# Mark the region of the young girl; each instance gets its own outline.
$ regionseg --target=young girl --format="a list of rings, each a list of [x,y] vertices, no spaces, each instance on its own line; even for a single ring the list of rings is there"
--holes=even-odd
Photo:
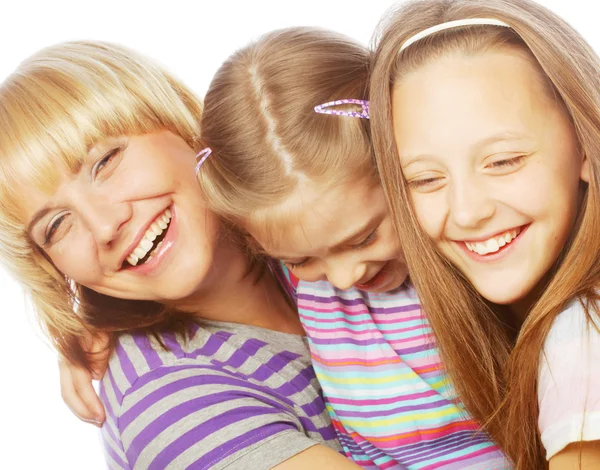
[[[508,0],[497,1],[428,0],[409,3],[384,23],[373,72],[371,105],[378,162],[397,231],[401,235],[409,268],[437,338],[450,375],[469,411],[482,423],[520,469],[559,468],[600,468],[600,324],[598,316],[598,289],[600,285],[599,190],[600,174],[600,60],[582,38],[560,18],[533,2]],[[501,337],[511,348],[493,348],[494,335]],[[480,358],[478,365],[464,359],[475,356]]]
[[[147,59],[120,47],[98,43],[67,43],[44,50],[23,63],[0,87],[0,250],[3,264],[20,280],[30,296],[52,340],[67,359],[87,365],[78,340],[85,332],[112,334],[115,351],[100,390],[108,417],[101,431],[109,468],[206,468],[349,469],[358,467],[342,456],[301,336],[303,332],[297,313],[270,272],[251,262],[239,237],[229,231],[209,209],[195,175],[200,102],[181,83]]]
[[[374,166],[369,136],[367,89],[370,56],[367,50],[342,36],[326,31],[301,28],[273,32],[230,57],[217,72],[206,95],[202,124],[202,139],[213,152],[199,169],[199,178],[216,212],[246,230],[266,254],[283,261],[284,269],[292,271],[292,288],[309,342],[314,367],[325,395],[331,417],[346,454],[366,468],[504,468],[507,464],[498,451],[465,413],[444,376],[430,331],[411,285],[405,284],[406,272]],[[342,103],[330,103],[345,98]]]
[[[465,411],[444,376],[430,330],[411,285],[404,284],[406,273],[376,174],[370,145],[366,103],[370,53],[347,38],[325,31],[301,28],[274,32],[234,54],[218,71],[206,96],[202,122],[202,140],[209,146],[199,163],[199,179],[215,212],[245,229],[269,256],[282,259],[295,275],[285,272],[309,340],[313,363],[327,400],[327,406],[345,453],[364,468],[508,468],[503,456]],[[315,106],[348,96],[360,103],[332,108],[342,116],[315,113]]]

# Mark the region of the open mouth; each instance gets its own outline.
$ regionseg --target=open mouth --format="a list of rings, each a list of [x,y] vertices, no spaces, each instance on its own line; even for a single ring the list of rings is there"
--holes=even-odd
[[[356,284],[355,287],[360,290],[367,290],[377,288],[381,282],[381,281],[385,279],[386,270],[384,269],[387,265],[387,262],[370,280],[364,283],[360,284]]]
[[[168,207],[163,213],[158,216],[148,228],[139,243],[129,255],[124,263],[124,268],[129,267],[139,266],[147,263],[160,248],[170,226],[172,215],[171,211]]]
[[[468,250],[482,256],[498,253],[507,247],[520,235],[523,230],[523,227],[518,227],[497,235],[486,240],[474,242],[463,242]]]

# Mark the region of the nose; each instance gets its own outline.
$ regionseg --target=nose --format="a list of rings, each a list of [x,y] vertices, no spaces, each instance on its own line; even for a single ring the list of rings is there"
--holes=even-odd
[[[125,223],[131,218],[132,212],[131,205],[126,202],[115,202],[107,199],[95,197],[89,197],[85,199],[80,199],[80,210],[83,218],[94,238],[99,245],[110,245],[120,234]]]
[[[366,272],[366,266],[364,263],[351,259],[345,259],[337,258],[328,263],[326,276],[329,282],[337,288],[343,290],[349,289],[365,276]]]
[[[479,225],[493,216],[495,212],[495,207],[490,189],[483,182],[470,180],[466,181],[456,182],[451,185],[449,193],[449,199],[450,217],[457,226],[464,228],[477,228]]]

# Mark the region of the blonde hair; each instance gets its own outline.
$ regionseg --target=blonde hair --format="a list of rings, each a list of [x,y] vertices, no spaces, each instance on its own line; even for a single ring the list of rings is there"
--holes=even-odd
[[[201,103],[190,90],[165,70],[147,58],[121,46],[99,42],[67,42],[42,50],[22,63],[0,86],[0,260],[12,275],[20,282],[31,299],[42,326],[56,348],[70,360],[89,365],[78,340],[86,330],[92,333],[170,326],[177,322],[177,316],[168,315],[164,306],[150,302],[138,302],[116,299],[96,293],[69,280],[53,266],[50,260],[29,236],[19,213],[19,198],[23,198],[23,184],[32,184],[43,190],[51,189],[60,176],[58,168],[77,170],[92,144],[107,137],[144,134],[159,130],[168,130],[181,137],[192,147],[197,147],[195,140],[199,133],[198,121],[201,114]]]
[[[275,213],[285,217],[288,199],[305,179],[324,185],[332,185],[359,175],[376,177],[376,169],[371,147],[368,121],[364,119],[317,114],[313,111],[316,105],[343,98],[368,99],[369,53],[367,49],[344,36],[328,31],[310,28],[290,28],[270,33],[233,54],[218,70],[205,97],[205,107],[202,120],[202,139],[214,152],[202,168],[199,177],[214,211],[237,224],[245,225],[250,219],[253,223],[272,225]]]
[[[573,298],[597,300],[596,290],[600,279],[600,64],[596,54],[577,32],[556,15],[536,3],[526,0],[425,0],[409,2],[382,22],[371,82],[371,113],[376,132],[373,139],[378,166],[395,225],[403,243],[407,264],[437,338],[441,355],[450,376],[469,412],[481,422],[519,469],[548,468],[538,428],[537,378],[539,358],[546,337],[555,318]],[[459,272],[437,250],[418,223],[400,167],[393,134],[391,96],[394,83],[407,73],[423,64],[451,51],[478,53],[501,47],[525,52],[546,79],[548,87],[570,117],[582,151],[588,158],[592,174],[571,239],[567,243],[544,292],[531,309],[516,338],[497,310],[487,304]],[[510,28],[491,26],[474,26],[454,28],[428,36],[399,53],[401,45],[414,34],[443,22],[468,18],[493,18],[508,24]]]

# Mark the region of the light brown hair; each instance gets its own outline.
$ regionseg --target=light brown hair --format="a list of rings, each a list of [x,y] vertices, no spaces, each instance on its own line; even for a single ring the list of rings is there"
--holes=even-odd
[[[402,241],[409,270],[438,341],[441,356],[450,377],[467,409],[485,428],[520,470],[548,468],[537,424],[538,415],[537,382],[539,359],[545,339],[555,318],[572,299],[596,300],[600,273],[600,63],[596,54],[577,32],[556,15],[536,3],[526,0],[424,0],[407,2],[381,23],[371,82],[371,113],[374,129],[373,142],[382,182],[396,228]],[[527,54],[546,79],[548,87],[570,117],[582,151],[589,159],[592,177],[585,191],[578,220],[544,291],[532,308],[520,329],[510,329],[500,309],[485,302],[456,268],[441,255],[419,225],[411,203],[408,188],[402,174],[393,134],[391,97],[393,86],[404,74],[451,51],[479,54],[493,48],[509,48]],[[401,45],[414,34],[441,23],[468,18],[493,18],[507,23],[511,27],[481,26],[458,27],[434,34],[399,53]]]
[[[164,69],[149,59],[121,46],[99,42],[68,42],[44,49],[25,61],[0,86],[0,261],[21,284],[30,298],[43,328],[55,347],[70,360],[87,366],[90,362],[78,343],[84,333],[115,332],[134,329],[155,331],[184,328],[181,317],[157,303],[116,299],[98,293],[72,282],[56,269],[40,247],[29,236],[19,211],[19,198],[23,197],[22,185],[30,183],[43,190],[51,189],[59,177],[59,168],[77,169],[93,144],[105,138],[126,135],[138,135],[160,130],[168,130],[181,137],[192,147],[197,147],[201,103],[190,90]]]
[[[377,181],[376,172],[370,140],[368,120],[314,113],[314,106],[330,101],[345,98],[368,99],[369,53],[367,49],[346,37],[329,31],[311,28],[292,28],[272,32],[234,53],[217,71],[206,95],[202,123],[202,139],[214,152],[198,173],[201,183],[215,212],[238,224],[260,224],[272,229],[288,216],[286,203],[305,179],[327,186],[358,177],[371,176]]]

